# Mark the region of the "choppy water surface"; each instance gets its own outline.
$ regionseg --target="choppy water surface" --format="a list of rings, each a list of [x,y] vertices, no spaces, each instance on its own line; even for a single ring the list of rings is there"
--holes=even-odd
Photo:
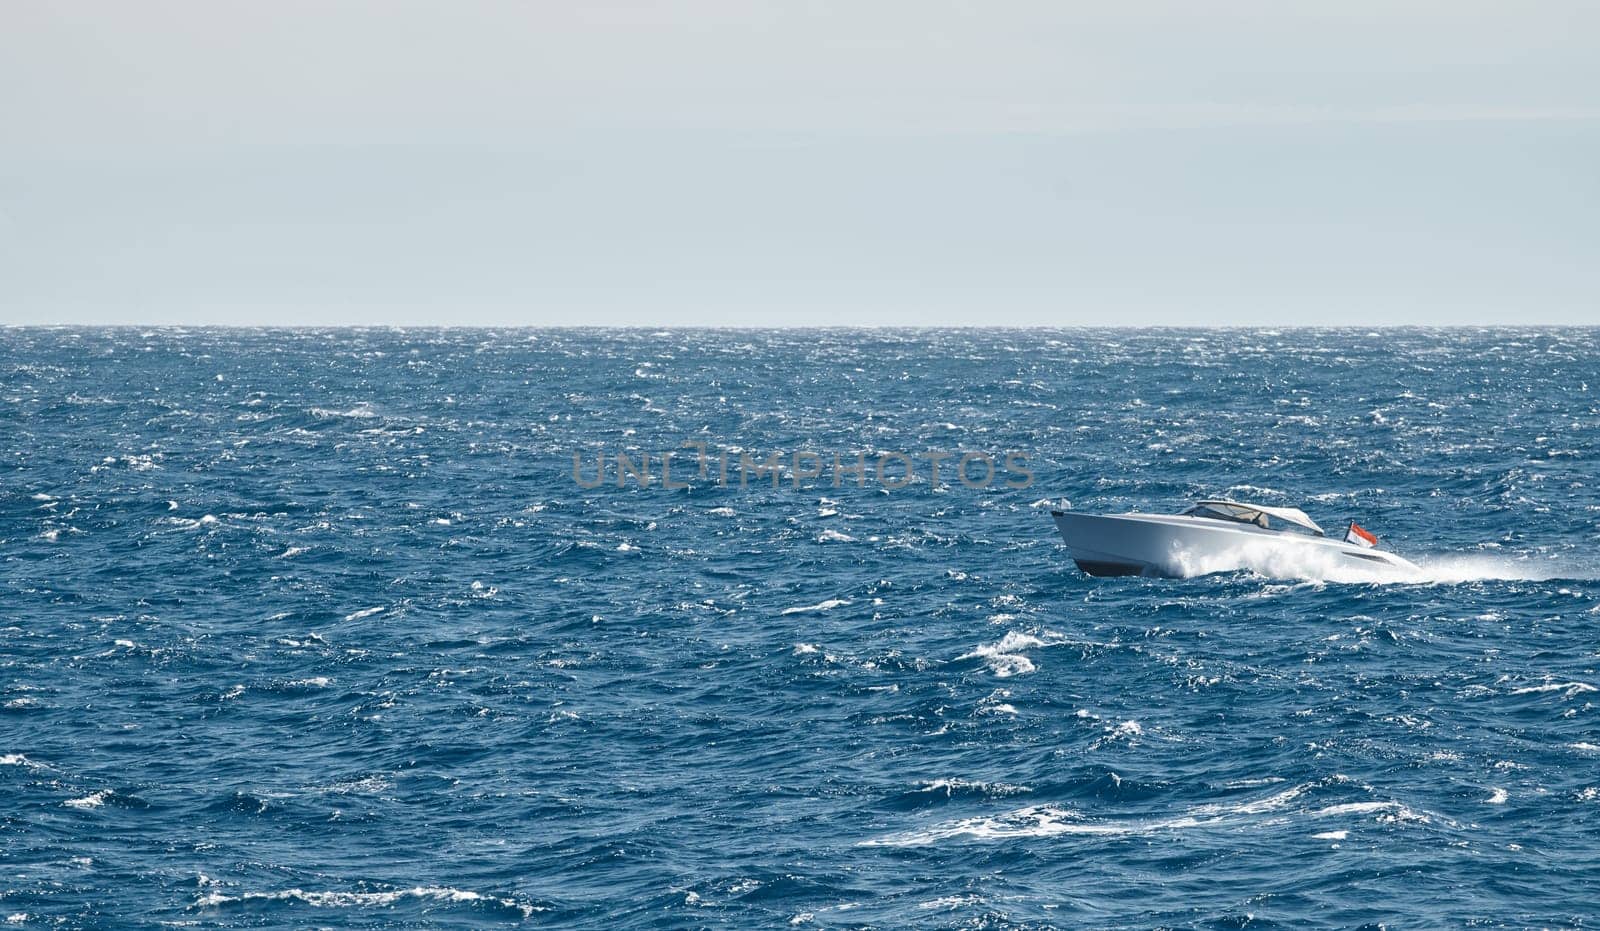
[[[1600,471],[1600,330],[781,332],[0,330],[0,916],[22,927],[198,926],[1019,927],[1595,926],[1600,892]],[[1429,570],[1427,583],[1383,585],[1222,574],[1184,580],[1088,579],[1067,562],[1047,510],[1175,509],[1193,496],[1221,494],[1302,506],[1329,528],[1353,517]],[[1025,450],[1033,487],[835,487],[825,478],[793,487],[578,487],[571,455],[666,450],[690,439],[746,451]]]

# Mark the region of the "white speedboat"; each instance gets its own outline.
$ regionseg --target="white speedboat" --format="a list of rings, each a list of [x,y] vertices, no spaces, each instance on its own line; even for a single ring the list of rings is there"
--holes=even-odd
[[[1142,575],[1164,577],[1187,577],[1215,572],[1246,570],[1280,578],[1401,577],[1422,572],[1417,566],[1398,556],[1378,549],[1376,537],[1351,522],[1343,540],[1331,538],[1300,509],[1268,506],[1224,500],[1203,500],[1177,515],[1144,514],[1094,515],[1055,510],[1051,513],[1074,561],[1087,574],[1098,576]]]

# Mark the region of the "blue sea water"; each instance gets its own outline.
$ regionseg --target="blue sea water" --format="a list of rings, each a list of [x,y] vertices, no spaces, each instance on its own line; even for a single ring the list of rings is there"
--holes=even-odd
[[[847,331],[11,329],[0,331],[0,911],[7,927],[674,927],[959,928],[1594,927],[1600,919],[1600,329]],[[1302,506],[1331,529],[1353,518],[1425,568],[1424,580],[1393,584],[1226,573],[1186,579],[1086,578],[1065,557],[1048,510],[1168,510],[1203,494]],[[907,487],[816,478],[724,484],[690,466],[662,488],[658,453],[728,450],[835,453],[1022,452],[1032,485],[931,483],[925,458]],[[599,457],[654,455],[652,482],[585,488]]]

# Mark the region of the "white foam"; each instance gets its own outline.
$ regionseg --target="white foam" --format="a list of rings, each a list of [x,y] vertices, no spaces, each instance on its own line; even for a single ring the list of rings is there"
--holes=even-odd
[[[1485,804],[1499,805],[1507,803],[1508,798],[1508,794],[1506,789],[1497,787],[1493,789],[1490,797],[1485,800]]]
[[[855,538],[847,534],[829,529],[822,532],[817,538],[818,542],[854,542]]]
[[[1046,646],[1048,642],[1033,635],[1010,631],[997,643],[979,645],[972,652],[959,656],[958,660],[979,658],[987,664],[995,676],[1003,678],[1032,673],[1038,668],[1022,651],[1036,647]]]
[[[1179,550],[1173,553],[1171,569],[1184,578],[1242,570],[1273,579],[1291,579],[1318,582],[1363,583],[1406,581],[1417,582],[1422,579],[1386,565],[1364,561],[1354,562],[1337,550],[1311,545],[1285,546],[1266,541],[1249,540],[1219,552],[1201,553]]]
[[[1313,839],[1320,839],[1342,841],[1348,837],[1348,831],[1344,830],[1336,830],[1332,831],[1322,832],[1311,835]]]
[[[1408,822],[1425,823],[1432,820],[1393,800],[1377,800],[1337,804],[1316,809],[1294,808],[1295,803],[1313,789],[1349,781],[1338,775],[1327,779],[1296,785],[1266,797],[1241,802],[1200,804],[1175,817],[1146,819],[1090,820],[1080,812],[1050,804],[1030,806],[995,815],[975,817],[940,823],[926,828],[862,842],[862,846],[923,846],[949,840],[991,841],[1025,837],[1048,837],[1064,835],[1124,836],[1253,823],[1267,825],[1282,823],[1288,816],[1315,819],[1347,815],[1377,815],[1380,823]],[[1313,836],[1325,839],[1343,839],[1347,831],[1335,830]]]
[[[181,518],[181,517],[162,518],[157,522],[180,528],[184,530],[196,530],[204,526],[210,526],[218,523],[218,519],[215,515],[207,514],[198,519]]]
[[[332,794],[373,794],[392,789],[392,783],[384,777],[375,775],[359,779],[335,783],[324,787],[323,791]]]
[[[1099,835],[1120,835],[1134,833],[1130,826],[1108,823],[1083,821],[1076,812],[1053,805],[1026,807],[998,815],[969,818],[948,822],[922,830],[864,842],[861,846],[926,846],[944,840],[967,838],[983,841],[1030,837],[1047,837],[1072,834]]]
[[[345,616],[344,621],[350,621],[357,620],[378,614],[386,610],[386,608],[382,606],[358,610]]]
[[[942,793],[948,797],[960,790],[972,790],[986,795],[1003,796],[1026,794],[1032,791],[1031,787],[1001,783],[994,783],[956,778],[940,779],[921,783],[916,790],[921,792]]]
[[[1287,547],[1253,539],[1219,553],[1199,554],[1179,550],[1173,554],[1170,570],[1185,578],[1224,572],[1246,570],[1267,578],[1355,584],[1463,584],[1486,581],[1546,581],[1556,579],[1600,579],[1595,567],[1485,555],[1422,557],[1415,559],[1416,571],[1374,562],[1353,561],[1340,551],[1316,546]]]
[[[289,901],[322,908],[337,908],[346,907],[369,908],[389,906],[409,897],[450,903],[491,902],[505,907],[519,910],[526,919],[536,911],[535,907],[511,899],[488,896],[472,891],[438,886],[417,886],[412,888],[380,892],[310,891],[296,888],[275,892],[245,892],[236,896],[214,891],[196,900],[196,907],[212,907],[234,903],[258,901]]]
[[[1391,813],[1410,812],[1397,802],[1387,801],[1369,801],[1363,802],[1346,803],[1328,806],[1309,813],[1313,817],[1330,817],[1351,814]]]
[[[1252,788],[1284,782],[1284,778],[1274,776],[1233,780],[1223,785],[1229,789]]]
[[[1263,798],[1237,803],[1221,803],[1200,805],[1191,810],[1190,815],[1210,818],[1231,815],[1252,815],[1283,809],[1317,785],[1316,783],[1303,783],[1295,785]]]
[[[783,609],[779,614],[788,615],[828,611],[838,607],[849,605],[851,601],[844,599],[829,599],[813,605],[792,607]]]
[[[1510,694],[1517,695],[1556,692],[1560,691],[1566,693],[1569,698],[1581,693],[1597,691],[1596,687],[1587,683],[1572,681],[1574,682],[1549,682],[1535,686],[1530,686],[1514,689]]]
[[[925,910],[947,910],[967,906],[981,905],[984,900],[979,896],[972,894],[966,895],[951,895],[919,903],[918,907]]]
[[[309,411],[313,416],[325,418],[344,417],[360,419],[374,418],[378,415],[362,404],[343,411],[328,408],[312,407]]]
[[[111,794],[111,790],[101,790],[83,797],[69,800],[62,803],[64,807],[71,807],[86,810],[100,807]]]
[[[1600,577],[1600,566],[1576,564],[1552,560],[1538,562],[1506,556],[1477,555],[1426,558],[1415,560],[1423,572],[1423,581],[1442,584],[1456,584],[1483,581],[1547,581],[1557,579],[1594,580]]]

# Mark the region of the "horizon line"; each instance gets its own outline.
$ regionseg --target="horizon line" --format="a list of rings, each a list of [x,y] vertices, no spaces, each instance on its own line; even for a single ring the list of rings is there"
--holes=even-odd
[[[1153,330],[1248,330],[1259,331],[1410,330],[1493,330],[1497,329],[1600,330],[1600,323],[1521,323],[1499,322],[1450,324],[1392,323],[1366,324],[1249,324],[946,324],[924,325],[890,324],[748,325],[692,324],[674,325],[610,324],[521,324],[458,323],[446,324],[371,323],[295,324],[199,323],[0,323],[0,330],[82,330],[86,329],[327,331],[332,330],[471,330],[636,331],[664,332],[673,331],[792,332],[823,331],[962,331]]]

